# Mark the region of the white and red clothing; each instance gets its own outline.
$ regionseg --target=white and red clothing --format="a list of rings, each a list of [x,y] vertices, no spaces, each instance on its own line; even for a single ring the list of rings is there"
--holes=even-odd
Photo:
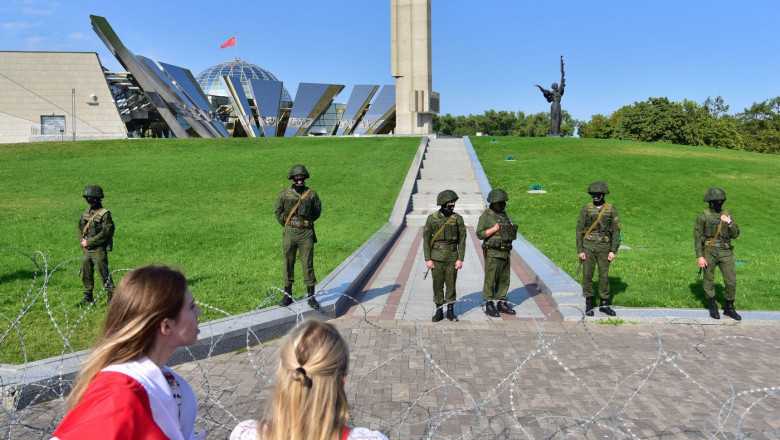
[[[195,418],[197,414],[197,405],[194,393],[186,381],[165,366],[160,368],[148,358],[105,367],[97,374],[87,388],[80,402],[69,412],[56,429],[52,438],[60,440],[118,439],[193,440]]]
[[[261,429],[261,422],[251,419],[240,422],[233,430],[228,440],[258,440]],[[387,436],[380,432],[361,427],[355,427],[351,428],[346,428],[342,431],[341,440],[388,440]]]

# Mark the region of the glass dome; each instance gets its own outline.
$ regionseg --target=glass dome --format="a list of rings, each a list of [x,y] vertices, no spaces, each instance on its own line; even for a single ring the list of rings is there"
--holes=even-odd
[[[248,98],[254,98],[252,93],[248,84],[247,78],[265,80],[280,81],[277,77],[267,70],[254,64],[246,62],[236,58],[235,60],[215,65],[208,68],[203,71],[196,76],[196,81],[207,95],[223,96],[227,97],[228,93],[221,84],[220,79],[221,76],[228,76],[239,77],[243,86],[244,91]],[[281,101],[286,102],[292,102],[292,98],[286,88],[283,85]]]

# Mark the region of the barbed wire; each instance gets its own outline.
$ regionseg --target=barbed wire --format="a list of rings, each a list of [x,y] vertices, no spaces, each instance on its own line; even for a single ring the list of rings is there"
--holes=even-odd
[[[554,439],[587,438],[640,439],[683,438],[780,438],[780,383],[774,367],[780,355],[777,326],[711,326],[696,320],[672,320],[659,324],[600,324],[590,321],[563,322],[551,320],[484,320],[480,302],[462,299],[460,322],[425,322],[368,319],[372,311],[352,298],[352,317],[332,320],[350,344],[351,362],[346,389],[349,400],[352,424],[381,430],[394,439]],[[1,316],[1,347],[4,360],[7,350],[21,350],[24,363],[18,366],[1,365],[3,394],[0,412],[0,439],[47,439],[67,411],[64,403],[72,378],[64,359],[74,349],[70,341],[83,323],[87,310],[72,314],[51,276],[73,260],[50,266],[43,253],[26,254],[14,250],[0,249],[17,255],[30,265],[30,283],[21,297],[17,316]],[[196,430],[207,429],[209,438],[226,438],[240,420],[262,417],[262,408],[271,393],[280,340],[265,341],[251,328],[244,330],[244,348],[217,355],[223,337],[215,335],[204,356],[188,350],[189,360],[173,368],[187,380],[197,395],[199,411]],[[63,345],[61,354],[47,360],[57,372],[24,388],[42,364],[28,361],[25,339],[29,329],[25,316],[41,303]],[[299,322],[309,310],[304,298],[283,311]],[[270,286],[256,312],[280,300],[284,290]],[[198,301],[199,306],[227,318],[231,313]],[[30,405],[16,406],[20,392],[31,392]],[[322,291],[317,297],[335,296],[339,293]]]

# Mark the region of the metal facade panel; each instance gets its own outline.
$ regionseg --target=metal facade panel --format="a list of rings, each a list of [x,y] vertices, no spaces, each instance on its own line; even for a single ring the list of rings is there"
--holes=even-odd
[[[249,82],[260,119],[260,125],[266,137],[275,137],[278,125],[280,104],[284,84],[280,81],[250,79]]]
[[[333,100],[344,87],[343,85],[324,84],[312,83],[300,83],[296,95],[285,132],[285,137],[304,135],[312,125],[328,108]]]
[[[395,85],[387,85],[383,86],[374,102],[366,113],[353,132],[354,134],[367,135],[374,134],[380,131],[394,115],[396,110],[396,89]]]
[[[261,137],[261,133],[258,129],[255,118],[241,82],[232,76],[223,76],[222,79],[230,95],[231,102],[238,117],[248,136],[253,137]]]
[[[359,121],[367,106],[379,87],[378,85],[356,85],[353,89],[345,109],[337,130],[336,135],[347,135],[351,134],[355,126]]]

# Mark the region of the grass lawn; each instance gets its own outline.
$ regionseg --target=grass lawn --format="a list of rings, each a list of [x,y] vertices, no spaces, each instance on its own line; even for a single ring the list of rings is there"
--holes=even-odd
[[[553,261],[577,280],[576,269],[575,224],[581,207],[591,200],[586,189],[593,180],[606,180],[612,192],[605,199],[617,207],[622,221],[623,245],[632,248],[620,250],[610,269],[610,281],[614,304],[635,307],[704,307],[705,301],[700,282],[695,278],[698,270],[693,241],[694,220],[708,205],[701,200],[709,187],[719,187],[725,190],[728,198],[724,206],[740,226],[741,236],[734,241],[738,282],[736,304],[738,309],[780,310],[780,209],[776,197],[780,192],[780,156],[655,143],[569,138],[511,138],[471,137],[472,142],[492,186],[507,190],[509,197],[507,212],[518,224],[519,232]],[[722,275],[716,271],[716,298],[723,305]],[[548,194],[530,194],[526,192],[533,183],[539,183]],[[515,161],[506,161],[507,156],[514,156]]]
[[[115,247],[109,258],[116,281],[128,270],[150,263],[168,264],[184,270],[196,299],[215,309],[205,308],[204,321],[250,310],[267,300],[274,304],[281,296],[275,288],[282,288],[281,227],[273,216],[273,205],[279,192],[290,183],[286,176],[291,164],[304,163],[312,177],[306,182],[319,193],[324,211],[316,225],[319,241],[315,253],[315,267],[319,281],[386,223],[420,142],[420,138],[278,138],[270,139],[157,139],[0,145],[0,222],[2,230],[0,250],[0,363],[14,363],[86,348],[92,343],[106,310],[98,304],[84,313],[73,306],[82,298],[82,285],[77,275],[81,256],[76,227],[80,214],[87,206],[81,194],[85,184],[100,184],[105,192],[104,206],[110,210],[116,224]],[[300,277],[293,288],[296,298],[306,294]],[[37,273],[32,259],[46,271]],[[99,304],[104,303],[106,294],[100,293]]]

